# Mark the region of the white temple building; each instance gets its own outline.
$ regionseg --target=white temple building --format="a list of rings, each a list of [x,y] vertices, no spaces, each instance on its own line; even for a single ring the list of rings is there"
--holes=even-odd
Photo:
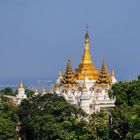
[[[55,84],[55,88],[53,89],[54,93],[55,93],[61,96],[64,96],[66,100],[72,104],[78,105],[79,106],[85,111],[89,114],[102,110],[108,111],[115,106],[114,104],[115,100],[111,100],[108,95],[108,92],[112,84],[116,83],[117,81],[115,77],[114,70],[113,68],[111,77],[104,62],[103,63],[100,72],[98,70],[94,65],[91,58],[89,46],[89,36],[87,31],[85,38],[85,45],[84,52],[81,63],[80,63],[78,68],[73,72],[70,59],[68,60],[65,73],[61,71],[60,71],[58,80],[57,80]]]

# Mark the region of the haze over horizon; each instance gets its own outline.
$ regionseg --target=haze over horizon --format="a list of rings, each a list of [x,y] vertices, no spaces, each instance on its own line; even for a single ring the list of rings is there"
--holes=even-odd
[[[77,68],[81,60],[84,49],[84,45],[86,29],[86,25],[89,24],[89,29],[90,49],[94,65],[100,70],[102,62],[104,59],[110,73],[113,67],[115,70],[117,80],[125,80],[136,79],[138,74],[140,73],[140,22],[140,7],[139,9],[140,1],[138,0],[133,1],[123,0],[114,1],[110,0],[91,0],[87,1],[73,0],[69,1],[61,0],[60,1],[48,0],[5,0],[0,2],[0,58],[0,81],[6,79],[24,80],[37,79],[57,79],[58,74],[60,69],[65,70],[67,59],[71,58],[73,69]]]

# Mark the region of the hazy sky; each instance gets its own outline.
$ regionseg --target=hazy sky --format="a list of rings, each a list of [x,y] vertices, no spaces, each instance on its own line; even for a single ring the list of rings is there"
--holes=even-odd
[[[135,79],[140,72],[140,0],[0,0],[0,79],[33,79],[31,78],[53,79],[57,77],[58,72],[61,68],[65,71],[66,62],[69,57],[72,61],[73,69],[77,67],[81,60],[84,47],[84,38],[87,24],[89,25],[90,49],[95,66],[100,69],[103,58],[105,61],[110,72],[113,66],[115,69],[117,79],[122,80]]]

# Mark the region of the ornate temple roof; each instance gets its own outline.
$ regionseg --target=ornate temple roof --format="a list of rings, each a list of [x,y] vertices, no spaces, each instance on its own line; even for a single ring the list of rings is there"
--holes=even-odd
[[[62,75],[62,79],[59,80],[61,80],[61,84],[65,87],[70,88],[74,86],[75,84],[76,86],[76,82],[75,75],[72,69],[71,65],[71,61],[69,60],[68,60],[65,73]]]
[[[82,80],[84,79],[84,75],[86,72],[86,74],[88,78],[88,79],[93,80],[97,80],[98,74],[98,69],[94,67],[94,65],[92,61],[91,54],[90,56],[89,41],[89,37],[88,32],[87,30],[85,37],[85,44],[84,53],[82,57],[81,63],[80,63],[78,68],[76,70],[76,79],[78,80]]]
[[[103,60],[102,68],[101,69],[101,73],[100,71],[99,76],[96,82],[98,84],[104,87],[108,86],[112,81],[107,69],[106,65],[105,64]]]

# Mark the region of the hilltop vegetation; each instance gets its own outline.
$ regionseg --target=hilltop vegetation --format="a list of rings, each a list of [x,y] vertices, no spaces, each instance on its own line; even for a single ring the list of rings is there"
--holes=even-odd
[[[4,89],[0,91],[0,95],[5,95],[16,96],[17,91],[13,91],[13,89],[9,87],[8,87],[4,88]]]
[[[113,85],[110,95],[111,98],[114,97],[116,98],[115,106],[116,106],[112,112],[112,138],[115,139],[120,139],[125,140],[123,139],[132,140],[140,140],[140,75],[139,75],[137,80],[135,80],[128,82],[120,82]]]
[[[85,140],[91,140],[96,139],[99,137],[96,133],[96,129],[98,129],[98,132],[102,135],[100,136],[105,138],[108,137],[108,131],[106,134],[107,123],[106,121],[103,125],[102,121],[103,122],[108,120],[107,115],[108,114],[102,113],[93,114],[90,118],[89,124],[86,120],[88,116],[87,115],[82,109],[76,106],[70,104],[66,102],[66,100],[61,96],[54,95],[50,94],[48,94],[44,96],[40,96],[30,99],[32,100],[27,100],[24,102],[22,102],[21,107],[19,111],[20,117],[21,118],[22,132],[26,135],[27,139],[41,140],[56,140],[54,139],[63,140],[78,140],[76,139]],[[95,126],[95,119],[99,121],[97,123]],[[104,124],[106,127],[103,128]]]
[[[4,97],[0,96],[0,140],[17,140],[18,134],[16,130],[16,125],[18,121],[17,108],[10,100]]]
[[[40,96],[34,97],[30,96],[29,100],[24,100],[21,105],[17,108],[10,100],[1,97],[0,110],[0,139],[5,140],[16,140],[18,135],[16,129],[16,125],[19,121],[21,124],[21,128],[19,134],[22,138],[26,138],[28,140],[95,140],[133,140],[140,140],[140,76],[137,77],[139,79],[128,82],[119,82],[112,86],[109,94],[111,98],[117,98],[115,103],[116,107],[111,111],[110,115],[103,112],[98,113],[90,115],[90,116],[85,113],[82,109],[77,106],[74,106],[66,102],[63,97],[51,94],[48,94],[44,96]]]

